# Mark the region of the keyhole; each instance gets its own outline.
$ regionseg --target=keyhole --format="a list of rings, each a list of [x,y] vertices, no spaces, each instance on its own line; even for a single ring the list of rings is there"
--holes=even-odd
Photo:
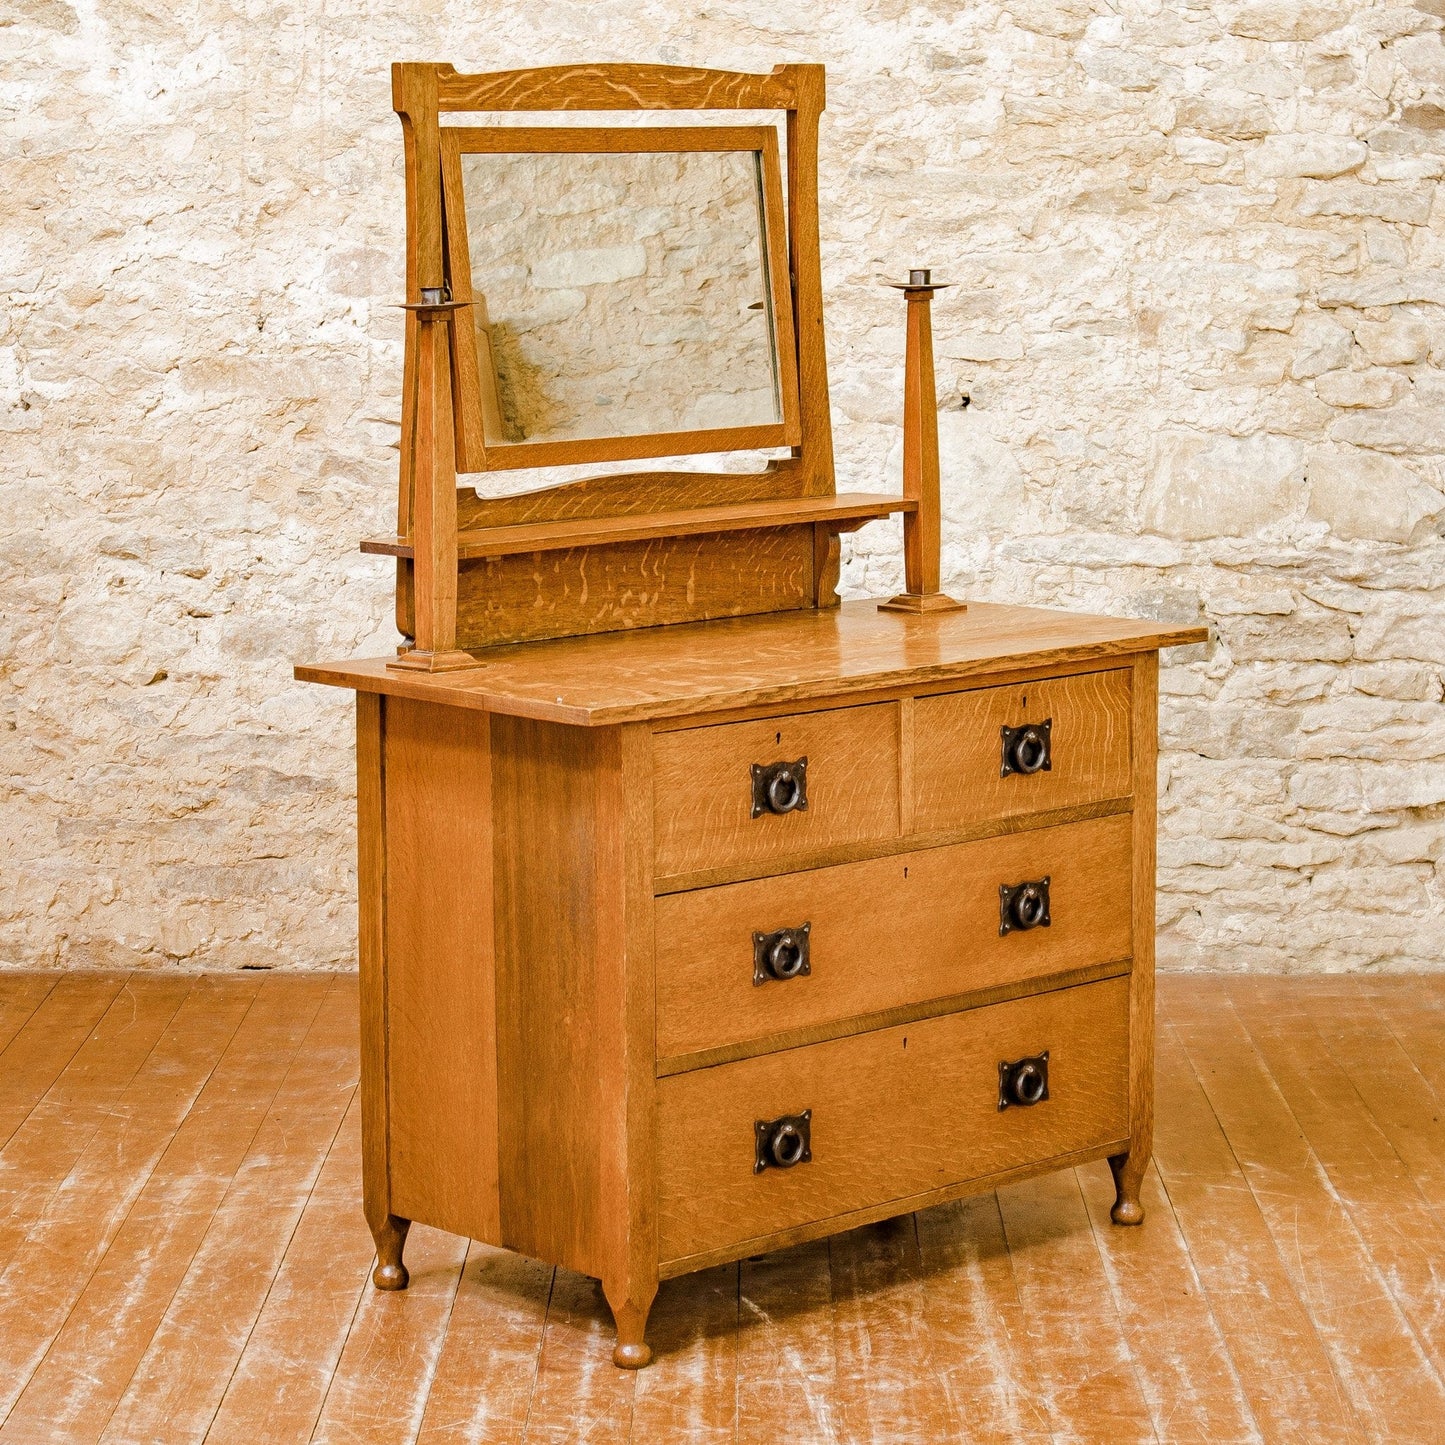
[[[775,734],[775,743],[780,745],[781,741],[781,735],[780,731]]]

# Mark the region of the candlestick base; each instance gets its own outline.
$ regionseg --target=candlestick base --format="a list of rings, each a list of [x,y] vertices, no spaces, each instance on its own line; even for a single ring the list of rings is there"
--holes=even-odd
[[[878,605],[878,610],[919,615],[952,611],[966,611],[968,604],[952,598],[941,592],[923,593],[909,593],[900,594]]]
[[[480,667],[485,665],[470,654],[462,650],[428,651],[408,649],[386,663],[388,669],[435,673],[456,671]]]

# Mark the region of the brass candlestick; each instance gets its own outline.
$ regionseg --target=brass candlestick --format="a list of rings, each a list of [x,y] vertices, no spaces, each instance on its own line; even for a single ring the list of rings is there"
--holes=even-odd
[[[904,417],[903,422],[903,477],[905,498],[917,503],[914,510],[904,514],[905,592],[879,605],[880,609],[916,614],[962,610],[967,606],[940,591],[941,502],[936,393],[931,332],[931,301],[933,293],[950,283],[932,283],[929,269],[912,269],[907,283],[887,283],[904,292],[907,303]]]

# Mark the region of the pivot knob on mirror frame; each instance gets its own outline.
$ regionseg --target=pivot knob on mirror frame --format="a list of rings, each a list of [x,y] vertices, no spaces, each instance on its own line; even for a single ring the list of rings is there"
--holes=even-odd
[[[769,1168],[788,1169],[811,1160],[811,1110],[805,1110],[799,1114],[782,1116],[773,1120],[755,1120],[755,1174],[760,1174]]]
[[[795,811],[806,811],[808,807],[807,788],[807,770],[808,758],[805,756],[795,761],[783,761],[767,765],[751,764],[752,800],[751,817],[756,818],[766,813],[782,815]]]
[[[1013,1062],[1003,1061],[999,1062],[999,1092],[998,1109],[1002,1111],[1010,1107],[1030,1107],[1049,1099],[1048,1078],[1049,1050],[1039,1055],[1026,1057]]]
[[[999,933],[1002,937],[1012,931],[1027,931],[1040,926],[1051,927],[1050,896],[1050,876],[1035,880],[1027,880],[1015,885],[1000,885],[1000,919]]]
[[[811,922],[796,928],[786,928],[767,933],[753,932],[754,965],[753,984],[758,986],[771,980],[784,981],[810,974],[810,940]]]
[[[1031,723],[1016,727],[1001,726],[1002,749],[1001,776],[1013,774],[1028,775],[1051,770],[1051,717],[1039,723]]]

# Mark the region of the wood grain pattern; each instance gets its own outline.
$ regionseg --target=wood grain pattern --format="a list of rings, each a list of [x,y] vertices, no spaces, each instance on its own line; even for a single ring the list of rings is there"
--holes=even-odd
[[[1171,1003],[1170,1018],[1194,1064],[1209,1103],[1230,1133],[1231,1144],[1297,1294],[1306,1302],[1338,1378],[1361,1417],[1377,1422],[1389,1440],[1428,1440],[1434,1432],[1421,1433],[1421,1421],[1445,1418],[1445,1383],[1365,1245],[1345,1203],[1336,1190],[1320,1188],[1322,1167],[1248,1034],[1221,991],[1216,1000],[1205,997]],[[1208,1054],[1199,1050],[1198,1020],[1209,1012]]]
[[[844,602],[842,606],[627,632],[527,643],[477,652],[483,666],[474,671],[423,677],[387,671],[384,659],[303,665],[294,669],[297,679],[546,720],[596,726],[822,700],[845,702],[858,694],[899,689],[912,693],[933,691],[1018,668],[1050,671],[1205,640],[1206,630],[976,602],[966,612],[913,617],[882,613],[870,602]],[[535,580],[520,576],[511,583],[520,606],[544,608]],[[799,585],[811,568],[811,534],[808,561],[797,561]],[[602,610],[618,616],[618,604],[606,603]]]
[[[1313,1025],[1309,1011],[1269,979],[1261,986],[1242,978],[1228,985],[1228,998],[1321,1169],[1353,1221],[1374,1215],[1378,1227],[1359,1234],[1361,1243],[1429,1362],[1445,1359],[1445,1311],[1438,1278],[1438,1261],[1445,1256],[1445,1224],[1435,1211],[1431,1197],[1412,1176],[1386,1134],[1375,1121],[1350,1076]]]
[[[953,826],[975,819],[1003,817],[1089,801],[1126,796],[1131,792],[1131,672],[1125,668],[1065,678],[919,698],[915,704],[915,826],[921,830]],[[1001,776],[1001,727],[1041,721],[1052,717],[1052,763],[1049,771]]]
[[[811,602],[813,554],[811,526],[796,526],[647,540],[471,560],[460,564],[458,583],[458,637],[463,647],[480,650],[498,643],[620,631],[802,608]]]
[[[801,853],[830,845],[899,835],[897,706],[875,705],[658,734],[653,743],[656,871],[660,879],[704,868],[767,860],[780,867]],[[807,756],[807,809],[752,817],[751,766],[798,760]]]
[[[429,1391],[417,1445],[474,1445],[478,1442],[521,1441],[525,1435],[556,1268],[485,1244],[471,1244],[447,1324],[445,1338]]]
[[[46,1181],[65,1177],[88,1147],[190,993],[192,980],[172,977],[138,997],[128,988],[122,988],[61,1074],[0,1151],[0,1260],[14,1257],[53,1196],[54,1184]]]
[[[62,1437],[79,1443],[97,1440],[144,1354],[280,1084],[284,1069],[300,1046],[330,981],[313,979],[264,988],[254,979],[238,980],[226,1014],[245,1013],[189,1111],[169,1139],[162,1136],[163,1151],[95,1269],[71,1305],[63,1323],[0,1432],[0,1439],[14,1441]],[[105,1183],[115,1189],[114,1174]]]
[[[676,1056],[835,1020],[1129,957],[1131,949],[1131,821],[1127,814],[1104,819],[722,887],[664,896],[656,903],[657,953],[669,959],[657,982],[657,1048],[660,1057]],[[798,926],[810,922],[811,974],[786,981],[754,982],[753,933]],[[999,886],[1045,876],[1051,877],[1051,926],[999,934]],[[923,928],[910,927],[907,920],[928,920]]]
[[[389,1074],[387,1022],[385,778],[384,699],[358,692],[356,699],[357,830],[358,844],[358,957],[360,1037],[359,1088],[362,1112],[362,1169],[364,1214],[382,1256],[393,1242],[399,1256],[391,1202],[390,1171]]]
[[[1277,1246],[1232,1152],[1231,1144],[1200,1085],[1197,1072],[1173,1028],[1161,1018],[1158,1034],[1157,1127],[1153,1147],[1161,1177],[1215,1317],[1230,1343],[1231,1359],[1265,1440],[1336,1440],[1358,1442],[1368,1438],[1319,1338],[1315,1322],[1294,1289]]]
[[[348,992],[332,985],[323,998],[314,1019],[193,1259],[100,1438],[103,1443],[203,1435],[221,1402],[355,1088],[355,1010]]]
[[[1108,1295],[1108,1287],[1075,1176],[1058,1171],[1023,1186],[1011,1186],[998,1191],[998,1200],[1013,1267],[1014,1281],[1032,1342],[1031,1364],[1054,1438],[1138,1442],[1155,1441],[1155,1429],[1117,1315],[1083,1319],[1069,1301],[1083,1297]]]
[[[1135,659],[1130,690],[1131,780],[1134,797],[1132,894],[1133,898],[1134,965],[1130,981],[1129,1014],[1130,1048],[1130,1147],[1127,1154],[1110,1160],[1118,1192],[1112,1218],[1118,1225],[1137,1225],[1143,1221],[1140,1190],[1152,1147],[1154,1099],[1156,855],[1157,798],[1158,657],[1151,652]]]
[[[0,991],[0,1057],[15,1036],[34,1015],[54,988],[60,976],[56,974],[42,974],[26,972],[18,975],[9,989]]]
[[[650,1139],[652,1044],[650,952],[650,869],[626,838],[630,799],[645,798],[646,736],[626,730],[590,732],[498,717],[492,723],[495,856],[501,1235],[506,1246],[590,1273],[614,1290],[656,1289],[649,1157],[630,1141]]]
[[[1102,1161],[1078,1169],[1087,1223],[1051,1176],[1007,1187],[1008,1238],[992,1192],[917,1213],[917,1254],[903,1219],[664,1284],[653,1312],[654,1365],[636,1375],[605,1363],[612,1327],[598,1286],[563,1270],[549,1311],[550,1268],[474,1245],[461,1272],[458,1242],[419,1228],[411,1262],[435,1301],[371,1291],[369,1239],[358,1218],[356,1103],[333,1141],[310,1139],[317,1177],[208,1438],[307,1442],[327,1393],[327,1430],[350,1439],[512,1441],[688,1439],[750,1441],[862,1441],[893,1394],[908,1344],[918,1404],[898,1407],[900,1432],[939,1420],[933,1440],[1008,1441],[1097,1438],[1080,1410],[1109,1371],[1122,1333],[1137,1385],[1105,1403],[1107,1425],[1130,1422],[1145,1438],[1184,1442],[1441,1438],[1445,1419],[1417,1390],[1442,1365],[1434,1317],[1442,1122],[1427,1108],[1442,1070],[1445,977],[1217,979],[1163,976],[1157,1157],[1142,1186],[1150,1221],[1139,1231],[1108,1224],[1113,1191]],[[7,1281],[2,1352],[20,1330],[45,1357],[0,1428],[0,1442],[84,1442],[98,1437],[208,1229],[245,1229],[251,1220],[215,1212],[278,1090],[330,979],[254,975],[197,981],[198,994],[168,1031],[197,1043],[166,1058],[219,1059],[200,1092],[157,1109],[161,1091],[185,1076],[155,1070],[123,1100],[112,1131],[67,1186],[67,1227],[54,1212]],[[1328,1272],[1296,1291],[1281,1255],[1298,1247],[1294,1231],[1271,1235],[1194,1070],[1230,1067],[1245,1029],[1258,1063],[1244,1084],[1276,1090],[1309,1151],[1256,1153],[1247,1134],[1232,1142],[1304,1221],[1331,1207],[1354,1226],[1364,1250],[1329,1251]],[[1375,1408],[1372,1389],[1345,1395],[1320,1335],[1363,1317],[1370,1337],[1379,1319],[1408,1320],[1429,1365],[1410,1382],[1417,1417]],[[0,1016],[49,994],[56,976],[0,971]],[[131,1194],[157,1146],[161,1156],[113,1237],[102,1219]],[[160,1437],[171,1445],[201,1441],[185,1406]],[[348,1098],[356,1066],[337,1052],[327,1065],[337,1093]],[[254,998],[227,1044],[216,1014]],[[348,1328],[370,1342],[334,1373]],[[1175,1011],[1188,1016],[1189,1055],[1166,1023]],[[63,1300],[74,1300],[70,1321],[45,1345]],[[1069,1374],[1085,1339],[1108,1346]],[[128,986],[138,999],[164,977],[140,974]],[[21,1065],[0,1050],[0,1090]],[[355,1027],[356,989],[343,980],[340,995]],[[136,1128],[161,1132],[140,1149],[127,1142]],[[1080,1258],[1093,1239],[1103,1273]]]
[[[125,975],[72,974],[63,976],[48,992],[43,1007],[36,1008],[4,1049],[5,1070],[0,1076],[0,1149],[9,1140],[61,1074],[125,985]]]
[[[827,371],[818,222],[818,136],[820,116],[825,107],[825,73],[822,65],[789,67],[795,98],[788,112],[786,129],[788,225],[791,259],[803,443],[798,456],[803,465],[805,494],[823,495],[834,491],[834,455]]]
[[[1117,979],[664,1079],[658,1084],[659,1242],[663,1261],[757,1241],[789,1227],[1117,1139],[1127,1132],[1127,980]],[[812,1108],[812,1161],[789,1170],[770,1169],[755,1175],[753,1121]],[[1050,1050],[1050,1100],[1031,1109],[998,1110],[998,1061]]]
[[[543,67],[487,74],[464,74],[445,64],[436,66],[440,105],[445,111],[715,109],[785,109],[798,104],[797,83],[822,66],[779,65],[764,75],[660,65],[606,64]]]
[[[0,1413],[9,1413],[114,1243],[135,1202],[250,1005],[257,985],[253,979],[231,988],[217,981],[192,989],[107,1118],[67,1173],[53,1182],[58,1186],[42,1215],[30,1226],[24,1248],[7,1259],[0,1281]],[[65,1259],[67,1270],[56,1271],[54,1261]],[[86,1358],[87,1370],[100,1363]]]
[[[391,1213],[497,1244],[500,1230],[497,1149],[497,1098],[491,859],[492,848],[490,730],[486,716],[393,698],[386,703],[384,824],[386,841],[387,1082]]]
[[[1139,1230],[1114,1228],[1110,1213],[1116,1196],[1108,1173],[1098,1169],[1077,1171],[1108,1286],[1159,1440],[1259,1442],[1263,1439],[1231,1357],[1228,1338],[1215,1317],[1156,1169],[1147,1171],[1141,1189],[1148,1226]]]
[[[355,1199],[361,1152],[361,1113],[359,1095],[353,1095],[336,1140],[329,1151],[206,1436],[207,1445],[253,1445],[259,1439],[309,1439],[365,1291],[372,1289],[368,1277],[374,1245]]]
[[[468,486],[458,490],[458,525],[464,531],[571,519],[634,516],[656,511],[667,512],[761,501],[785,501],[797,498],[796,463],[789,459],[771,463],[759,473],[712,473],[696,471],[645,472],[605,475],[502,497],[481,497]]]
[[[919,1244],[920,1266],[925,1276],[925,1321],[935,1344],[932,1360],[956,1416],[958,1435],[989,1445],[1013,1445],[1017,1442],[1052,1441],[1047,1396],[1036,1374],[1034,1340],[1019,1295],[996,1193],[992,1192],[922,1211],[914,1216]]]
[[[772,525],[831,522],[856,523],[910,510],[917,504],[887,495],[855,493],[827,497],[770,499],[651,513],[524,523],[458,532],[458,556],[463,560],[582,548],[622,542],[726,533]],[[414,549],[409,539],[369,539],[360,545],[364,554],[412,557]]]
[[[419,1225],[408,1250],[414,1279],[405,1292],[362,1291],[360,1304],[309,1441],[313,1445],[369,1445],[378,1440],[414,1441],[418,1433],[467,1251],[466,1240]]]

